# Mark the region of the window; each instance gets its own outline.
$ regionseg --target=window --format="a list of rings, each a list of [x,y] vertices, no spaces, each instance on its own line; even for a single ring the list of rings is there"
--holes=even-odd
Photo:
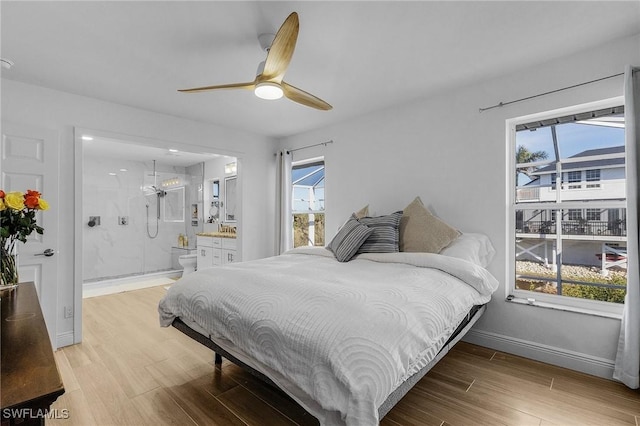
[[[580,209],[569,209],[568,212],[568,219],[571,220],[581,220],[582,218],[582,210]]]
[[[600,221],[601,219],[601,210],[599,209],[586,209],[586,220],[589,221]]]
[[[567,173],[567,182],[571,183],[580,182],[581,180],[581,171],[572,171]]]
[[[295,162],[292,166],[292,203],[294,247],[307,246],[325,246],[324,233],[325,216],[324,212],[325,194],[324,180],[325,175],[324,158]]]
[[[588,182],[599,181],[600,179],[600,169],[595,169],[593,170],[586,170],[586,181]]]
[[[569,183],[568,188],[569,189],[577,189],[581,188],[581,185],[577,185],[574,183],[580,183],[581,181],[581,171],[572,171],[567,173],[567,182]]]
[[[509,120],[508,148],[511,152],[509,170],[511,194],[508,228],[509,240],[508,273],[511,278],[508,287],[508,292],[516,298],[593,310],[619,313],[626,293],[626,220],[625,168],[624,109],[615,100],[597,103]],[[561,177],[566,182],[557,182],[557,177]]]
[[[598,183],[592,183],[595,182],[599,182],[600,180],[600,169],[596,169],[592,170],[586,170],[586,181],[588,182],[586,186],[587,189],[600,188],[600,184]]]

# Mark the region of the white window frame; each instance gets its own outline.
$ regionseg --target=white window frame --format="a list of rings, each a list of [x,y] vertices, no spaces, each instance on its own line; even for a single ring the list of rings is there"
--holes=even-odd
[[[595,208],[587,208],[585,212],[585,219],[589,221],[601,221],[601,209]]]
[[[585,171],[585,177],[587,182],[596,182],[601,180],[601,169],[589,169]]]
[[[583,219],[583,210],[581,209],[567,209],[567,220],[571,221],[575,221]]]
[[[581,175],[582,175],[581,171],[577,170],[579,171],[568,171],[567,174],[567,183],[577,183],[581,182],[582,178]]]
[[[516,187],[515,177],[516,139],[516,125],[596,110],[624,105],[624,96],[608,99],[529,115],[505,120],[506,140],[506,178],[506,233],[505,297],[507,301],[525,305],[569,311],[614,318],[621,318],[624,305],[616,303],[537,293],[533,298],[531,292],[515,289],[515,255],[516,219],[515,210],[522,209],[541,208],[535,203],[528,203],[516,204],[514,187]],[[584,207],[580,202],[563,202],[559,205],[544,205],[546,209],[560,208],[564,209]],[[592,208],[611,206],[606,208],[626,207],[626,201],[619,206],[614,202],[605,204],[597,201],[589,203]]]

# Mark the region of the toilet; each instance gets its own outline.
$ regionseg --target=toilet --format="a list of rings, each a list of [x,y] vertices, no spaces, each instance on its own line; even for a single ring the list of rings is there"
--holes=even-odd
[[[188,254],[180,255],[178,259],[179,264],[182,266],[183,270],[182,276],[184,276],[195,271],[197,262],[197,250],[189,250]]]

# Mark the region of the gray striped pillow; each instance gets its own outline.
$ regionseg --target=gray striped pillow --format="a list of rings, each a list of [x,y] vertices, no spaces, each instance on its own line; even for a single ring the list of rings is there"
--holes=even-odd
[[[359,219],[360,223],[366,225],[373,231],[366,241],[358,249],[357,253],[387,253],[399,251],[399,224],[402,217],[402,211],[398,211],[389,215],[374,217],[364,217]]]
[[[351,217],[342,227],[326,248],[333,252],[337,260],[341,262],[347,262],[354,256],[360,247],[371,234],[374,231],[362,224],[356,219],[355,215],[352,215]]]

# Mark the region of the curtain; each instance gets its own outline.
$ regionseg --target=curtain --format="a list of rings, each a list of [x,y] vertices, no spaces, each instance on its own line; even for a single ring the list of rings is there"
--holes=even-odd
[[[638,218],[639,188],[638,176],[640,133],[640,68],[627,67],[625,71],[625,128],[626,150],[626,179],[627,201],[627,289],[614,372],[614,378],[622,382],[631,388],[636,389],[640,386],[640,281]]]
[[[282,150],[277,155],[278,160],[277,173],[277,224],[276,229],[277,233],[276,238],[276,250],[277,254],[281,254],[292,247],[293,236],[292,211],[292,184],[291,180],[292,160],[292,155],[288,150]]]

